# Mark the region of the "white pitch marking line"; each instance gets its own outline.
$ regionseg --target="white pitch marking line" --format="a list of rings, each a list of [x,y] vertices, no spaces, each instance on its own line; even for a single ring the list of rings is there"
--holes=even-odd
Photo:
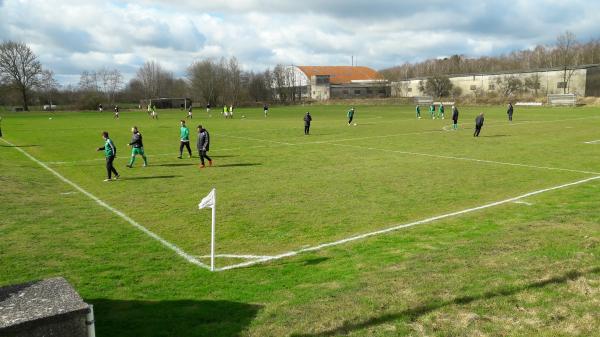
[[[532,206],[533,204],[534,203],[530,203],[525,201],[519,200],[515,200],[517,201],[513,201],[513,203],[518,204],[523,204],[528,206]]]
[[[59,193],[62,195],[68,195],[75,194],[78,192],[70,191],[72,192],[67,192]]]
[[[340,240],[321,244],[314,246],[300,249],[295,251],[291,251],[254,261],[250,261],[223,267],[216,269],[218,271],[222,271],[254,265],[270,261],[298,255],[302,253],[317,251],[329,247],[340,245],[346,243],[384,234],[402,229],[411,227],[461,215],[493,207],[513,202],[536,195],[581,184],[600,179],[600,175],[588,178],[531,192],[515,197],[495,202],[490,203],[480,206],[450,213],[444,214],[405,224],[401,224],[380,230],[353,236]]]
[[[596,140],[592,141],[584,142],[586,144],[593,144],[600,143],[600,140]]]
[[[230,135],[220,134],[216,134],[214,135],[225,137],[240,139],[256,141],[260,141],[267,142],[284,145],[296,145],[296,144],[285,142],[276,141],[272,140],[261,139],[249,137],[236,136]]]
[[[122,212],[114,208],[108,204],[65,177],[36,158],[31,155],[27,152],[4,139],[0,138],[4,142],[17,150],[36,163],[50,172],[62,181],[66,183],[85,195],[100,205],[123,219],[135,227],[160,243],[164,246],[172,250],[189,262],[206,269],[210,269],[209,266],[199,261],[194,257],[188,254],[178,247],[159,236],[134,220]]]
[[[476,162],[502,165],[522,167],[537,169],[552,170],[570,172],[589,174],[600,175],[599,172],[560,168],[544,166],[540,166],[525,164],[505,162],[470,158],[466,157],[459,157],[415,152],[395,150],[382,149],[370,147],[365,147],[353,145],[339,144],[331,144],[331,145],[376,151],[404,154],[411,155],[422,156],[445,159],[450,159]]]

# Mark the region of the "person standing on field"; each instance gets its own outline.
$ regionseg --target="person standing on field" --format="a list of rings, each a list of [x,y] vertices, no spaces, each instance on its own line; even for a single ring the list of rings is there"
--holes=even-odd
[[[268,104],[265,103],[263,107],[264,115],[265,119],[268,115],[269,108]]]
[[[141,155],[144,161],[144,167],[148,166],[147,165],[147,157],[145,156],[142,138],[141,134],[135,125],[131,130],[133,134],[131,140],[131,141],[128,145],[132,147],[131,156],[130,160],[127,167],[132,168],[135,161],[137,154]]]
[[[445,108],[443,104],[444,103],[440,103],[439,110],[438,108],[439,114],[439,118],[441,119],[445,119],[445,114],[444,116]]]
[[[177,158],[182,159],[183,149],[185,147],[186,147],[190,158],[192,157],[192,153],[189,142],[190,142],[189,137],[189,130],[185,124],[185,120],[181,120],[180,123],[180,154]]]
[[[227,106],[224,104],[222,113],[227,119],[228,111]]]
[[[102,104],[99,104],[98,107],[99,112],[103,112],[103,108]]]
[[[206,154],[209,150],[210,142],[210,136],[208,132],[202,125],[198,125],[197,129],[198,131],[197,150],[198,148],[199,156],[201,161],[200,168],[205,168],[205,159],[208,160],[208,165],[212,167],[212,159]]]
[[[188,113],[186,118],[190,118],[190,119],[194,118],[192,116],[192,104],[190,104],[190,106],[188,108]]]
[[[351,125],[354,115],[355,111],[354,107],[351,107],[350,110],[347,111],[348,125],[349,126]]]
[[[509,102],[507,111],[508,119],[511,123],[513,119],[513,117],[514,109],[512,104],[513,103]]]
[[[480,133],[484,123],[484,113],[482,112],[476,117],[475,124],[475,128],[474,137],[478,137]]]
[[[211,105],[212,104],[208,103],[206,105],[206,111],[209,115],[210,118],[210,113]]]
[[[421,105],[417,104],[415,109],[416,111],[416,117],[417,119],[421,119],[421,115],[420,106]]]
[[[305,135],[309,135],[311,122],[312,121],[312,117],[310,114],[310,112],[306,112],[305,116],[304,117],[304,133]]]
[[[233,105],[231,104],[229,108],[229,118],[232,119],[233,119]]]
[[[435,105],[432,103],[429,108],[429,112],[431,116],[432,119],[435,119]]]
[[[105,142],[104,146],[98,148],[97,151],[104,151],[106,161],[107,179],[103,180],[106,182],[113,180],[112,179],[113,172],[117,180],[120,176],[116,170],[113,165],[114,160],[116,157],[116,147],[111,139],[110,139],[107,131],[103,131],[102,136]]]
[[[453,127],[452,125],[453,130],[457,130],[458,128],[458,122],[459,112],[456,106],[453,105],[452,108],[452,113]]]
[[[119,109],[118,105],[115,105],[114,110],[114,119],[119,119]]]

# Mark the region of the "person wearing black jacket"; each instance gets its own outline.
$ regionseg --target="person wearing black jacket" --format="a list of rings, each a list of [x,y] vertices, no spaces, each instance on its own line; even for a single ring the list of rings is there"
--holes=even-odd
[[[478,137],[480,133],[484,123],[484,113],[482,112],[476,117],[475,122],[475,128],[474,137]]]
[[[514,111],[513,106],[511,102],[509,102],[507,112],[508,117],[509,121],[513,122],[512,121],[513,119],[513,115]]]
[[[141,155],[144,161],[144,167],[148,166],[147,165],[147,158],[145,155],[142,138],[141,134],[135,125],[131,130],[133,134],[131,140],[131,141],[128,145],[132,147],[131,157],[129,163],[126,167],[132,168],[136,158],[136,155],[139,154]]]
[[[457,130],[458,128],[458,122],[459,112],[457,108],[453,104],[452,109],[452,113],[453,127],[452,125],[453,130]]]
[[[198,133],[197,147],[199,155],[201,161],[200,168],[205,168],[205,163],[204,159],[206,158],[208,161],[208,165],[212,167],[212,159],[206,154],[209,150],[210,144],[210,136],[208,132],[202,125],[198,125],[197,129]]]
[[[312,118],[310,114],[310,112],[306,112],[305,116],[304,117],[304,133],[305,135],[309,135]]]

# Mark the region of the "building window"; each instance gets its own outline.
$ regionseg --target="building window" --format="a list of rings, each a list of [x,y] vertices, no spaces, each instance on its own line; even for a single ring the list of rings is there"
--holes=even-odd
[[[361,94],[361,90],[360,89],[356,89],[355,91],[354,89],[354,94],[359,95]]]
[[[348,94],[348,90],[345,89],[342,91],[344,95],[347,95]]]
[[[476,85],[471,85],[470,88],[470,90],[474,90],[473,91],[477,89]]]
[[[566,88],[567,86],[567,82],[558,82],[557,84],[557,88]]]
[[[495,85],[493,84],[489,84],[489,90],[495,90]]]
[[[316,75],[316,84],[319,85],[326,85],[330,83],[330,76],[328,75]]]

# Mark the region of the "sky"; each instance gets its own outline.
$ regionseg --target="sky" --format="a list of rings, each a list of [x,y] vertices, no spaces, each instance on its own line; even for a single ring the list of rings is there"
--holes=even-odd
[[[0,40],[20,41],[29,45],[38,56],[44,67],[54,71],[61,84],[77,84],[81,72],[107,68],[120,70],[128,80],[145,61],[155,60],[177,77],[185,75],[187,67],[196,60],[235,56],[245,71],[262,71],[278,64],[313,65],[350,65],[354,56],[355,64],[381,69],[405,63],[460,54],[471,57],[500,55],[511,51],[532,48],[539,44],[553,44],[557,36],[567,30],[574,32],[581,42],[600,37],[597,15],[600,9],[600,1],[528,0],[502,1],[468,0],[453,1],[431,0],[390,1],[380,0],[357,1],[349,0],[230,0],[141,0],[133,1],[99,0],[0,0]]]

